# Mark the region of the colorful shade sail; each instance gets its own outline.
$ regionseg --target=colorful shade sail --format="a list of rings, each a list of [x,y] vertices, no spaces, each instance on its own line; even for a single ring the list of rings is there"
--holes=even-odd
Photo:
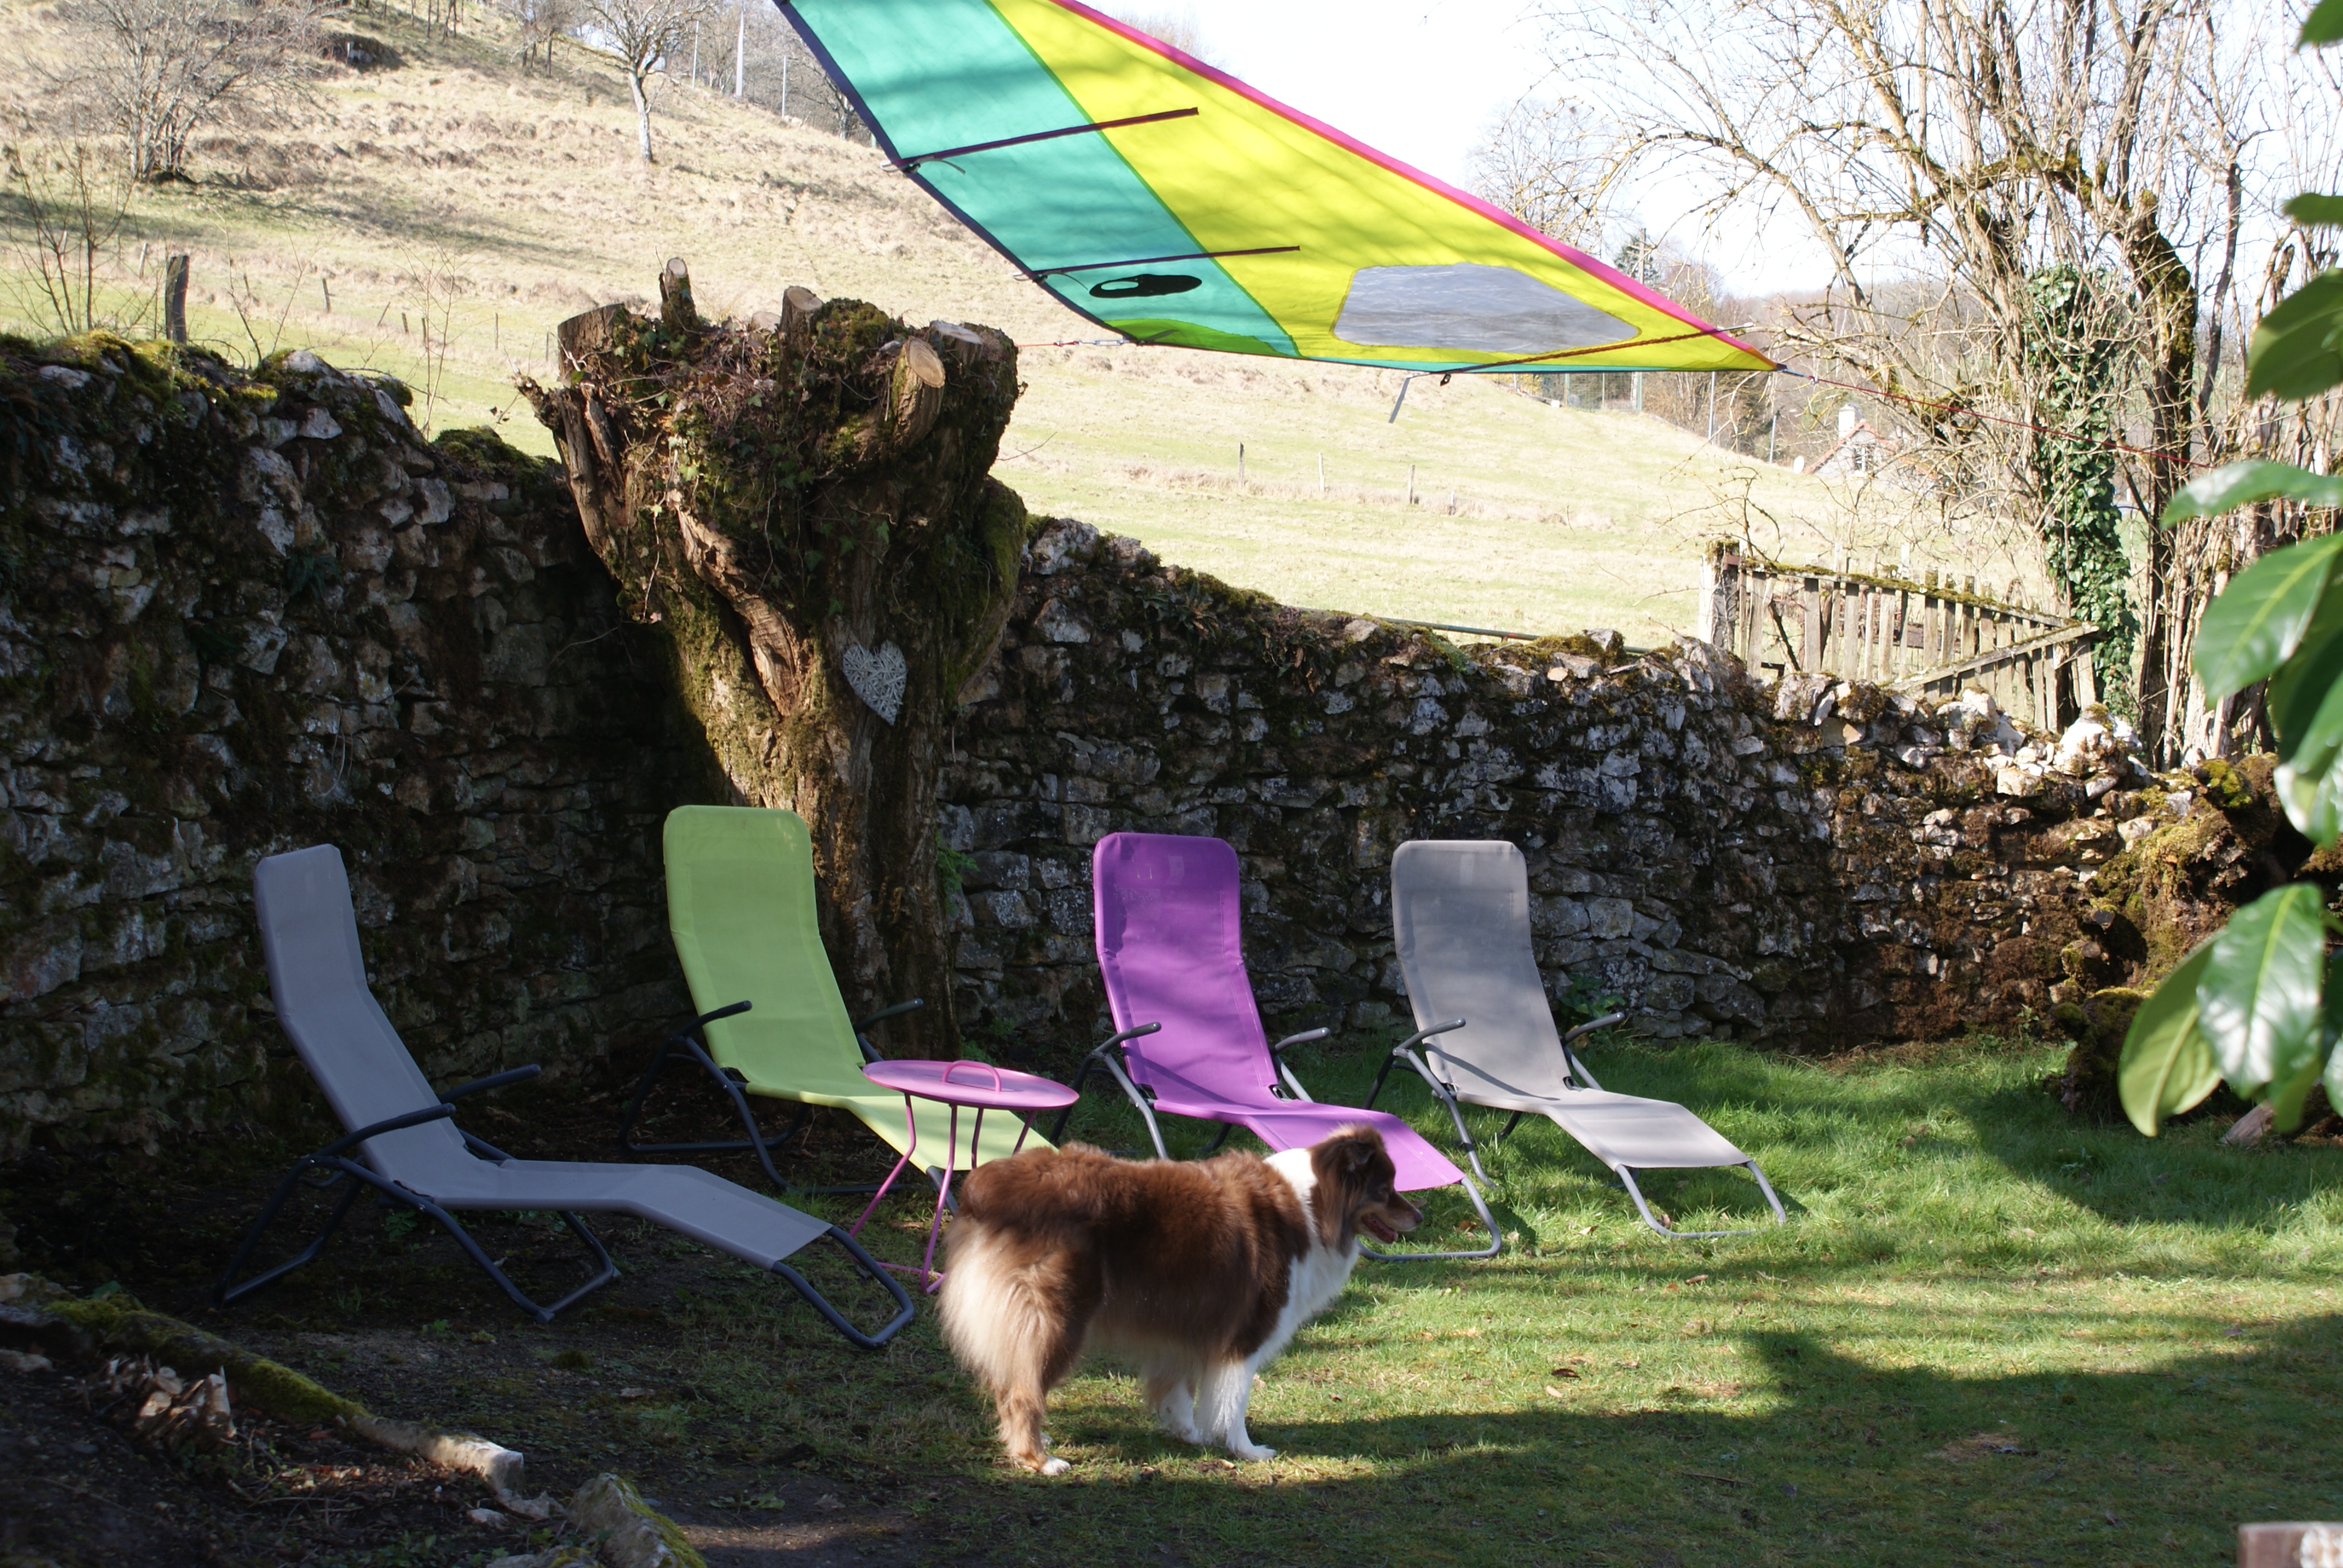
[[[1383,156],[1172,48],[1072,0],[778,0],[898,166],[1074,311],[1141,342],[1417,370],[1560,369],[1768,370],[1774,362],[1633,279],[1485,203]]]

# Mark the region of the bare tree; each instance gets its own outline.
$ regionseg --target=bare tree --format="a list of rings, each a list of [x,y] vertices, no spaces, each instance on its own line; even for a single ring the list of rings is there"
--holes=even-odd
[[[126,315],[109,310],[105,300],[120,266],[121,243],[136,184],[120,166],[83,141],[61,147],[27,146],[5,148],[5,174],[30,231],[23,246],[31,265],[18,268],[17,289],[29,317],[45,317],[68,337],[102,326],[127,326],[144,314],[152,296],[143,297]]]
[[[1112,8],[1110,13],[1121,21],[1208,65],[1223,67],[1226,63],[1207,43],[1193,5],[1175,8]]]
[[[553,48],[558,40],[574,33],[581,18],[576,0],[512,0],[511,9],[521,43],[520,56],[524,73],[538,68],[550,75],[554,68]]]
[[[126,139],[134,177],[145,180],[183,179],[191,140],[201,127],[239,106],[260,106],[298,92],[321,66],[317,15],[324,0],[72,0],[60,13],[75,37],[69,64],[51,73],[66,95]]]
[[[691,39],[696,24],[710,12],[710,0],[582,0],[586,25],[617,58],[627,75],[638,119],[639,156],[643,163],[654,162],[648,88],[651,77],[665,72],[671,57]]]
[[[2076,536],[2052,505],[2059,494],[2111,519],[2115,499],[2022,427],[2083,421],[2082,441],[2130,447],[2112,470],[2130,505],[2151,517],[2186,477],[2214,401],[2200,370],[2199,331],[2224,303],[2226,265],[2261,171],[2245,156],[2271,113],[2258,85],[2286,68],[2254,14],[2206,0],[1589,0],[1549,14],[1551,54],[1564,79],[1589,84],[1598,130],[1570,144],[1581,182],[1609,191],[1661,170],[1697,184],[1710,225],[1786,218],[1805,231],[1830,272],[1829,286],[1781,322],[1776,357],[1811,356],[1903,397],[1906,431],[1934,449],[1934,477],[1950,492],[2009,507],[2031,519],[2051,548],[2082,548],[2091,584],[2113,583],[2139,626],[2132,668],[2143,729],[2152,739],[2178,727],[2186,703],[2184,628],[2193,616],[2167,592],[2187,541],[2150,528],[2145,581],[2132,588],[2113,524]],[[2087,390],[2057,380],[2075,362],[2044,347],[2054,337],[2087,357],[2109,331],[2121,340],[2113,367]],[[2075,284],[2048,316],[2044,291],[2058,275]]]
[[[1524,99],[1509,108],[1471,155],[1472,181],[1476,193],[1558,239],[1589,251],[1604,249],[1605,226],[1615,219],[1614,185],[1626,171],[1605,156],[1601,133],[1584,106],[1569,101]]]

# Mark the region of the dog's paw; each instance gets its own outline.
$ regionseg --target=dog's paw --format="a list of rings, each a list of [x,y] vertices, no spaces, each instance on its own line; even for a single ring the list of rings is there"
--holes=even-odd
[[[1071,1467],[1070,1462],[1061,1458],[1051,1457],[1040,1468],[1040,1473],[1046,1477],[1054,1477],[1067,1473]]]
[[[1165,1416],[1161,1423],[1168,1434],[1178,1441],[1192,1444],[1203,1444],[1207,1440],[1194,1427],[1192,1422],[1178,1422]]]
[[[1244,1445],[1231,1445],[1229,1451],[1233,1459],[1246,1462],[1262,1462],[1275,1459],[1278,1450],[1248,1443]]]

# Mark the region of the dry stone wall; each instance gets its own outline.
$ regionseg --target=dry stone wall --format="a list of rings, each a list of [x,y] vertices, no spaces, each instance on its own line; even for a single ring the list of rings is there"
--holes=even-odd
[[[272,360],[256,377],[98,338],[35,357],[22,343],[0,347],[0,1154],[37,1138],[144,1142],[316,1103],[272,1020],[248,897],[257,856],[322,840],[340,844],[350,864],[377,994],[437,1082],[539,1059],[557,1070],[675,1015],[685,1004],[664,933],[656,829],[679,779],[699,777],[671,739],[663,684],[636,651],[564,493],[539,463],[476,434],[424,443],[395,387],[340,375],[304,352]]]
[[[2056,1005],[2169,959],[2140,931],[2137,879],[2102,887],[2112,860],[2237,842],[2226,819],[2188,780],[2149,779],[2107,724],[2082,724],[2061,746],[2021,733],[1978,695],[1931,712],[1909,698],[1807,678],[1761,689],[1734,662],[1693,641],[1639,654],[1608,633],[1466,651],[1400,626],[1290,609],[1158,562],[1135,542],[1061,520],[1040,533],[1001,653],[970,687],[944,784],[946,844],[958,854],[960,1016],[1011,1053],[1099,1038],[1105,1015],[1091,950],[1090,846],[1119,829],[1225,837],[1242,859],[1248,967],[1277,1025],[1385,1026],[1408,1016],[1387,908],[1390,854],[1409,838],[1510,838],[1529,858],[1537,957],[1556,1001],[1620,998],[1646,1037],[1733,1036],[1805,1049],[2045,1021]],[[2208,924],[2254,871],[2180,896]]]
[[[0,1159],[39,1142],[145,1142],[317,1108],[272,1019],[248,900],[258,855],[331,840],[349,857],[376,989],[429,1075],[441,1083],[535,1060],[557,1073],[651,1038],[687,1005],[667,934],[657,829],[672,804],[725,798],[657,645],[628,628],[557,475],[481,432],[422,441],[391,385],[341,375],[306,353],[277,357],[255,376],[99,338],[50,350],[0,341]],[[2106,729],[2029,740],[1980,703],[1930,713],[1874,689],[1795,679],[1767,690],[1698,643],[1636,654],[1605,634],[1464,651],[1399,626],[1292,609],[1158,562],[1135,543],[1060,520],[1035,534],[1002,644],[963,691],[941,786],[960,1018],[979,1042],[1060,1069],[1104,1015],[1091,950],[1089,849],[1118,828],[1222,835],[1242,857],[1247,948],[1262,1002],[1278,1024],[1337,1021],[1354,1037],[1406,1017],[1386,900],[1390,853],[1410,837],[1509,837],[1530,856],[1539,960],[1558,1001],[1620,997],[1648,1037],[1735,1036],[1803,1050],[2023,1023],[2158,970],[2233,904],[2302,863],[2254,769],[2148,780]]]

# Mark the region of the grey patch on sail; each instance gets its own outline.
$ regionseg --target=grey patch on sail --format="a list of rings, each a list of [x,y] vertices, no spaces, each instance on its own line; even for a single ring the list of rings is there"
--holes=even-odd
[[[1372,267],[1357,270],[1335,325],[1337,337],[1359,346],[1440,348],[1487,353],[1532,355],[1556,349],[1593,347],[1634,337],[1634,330],[1615,317],[1514,268],[1482,264],[1453,264],[1438,266]]]

